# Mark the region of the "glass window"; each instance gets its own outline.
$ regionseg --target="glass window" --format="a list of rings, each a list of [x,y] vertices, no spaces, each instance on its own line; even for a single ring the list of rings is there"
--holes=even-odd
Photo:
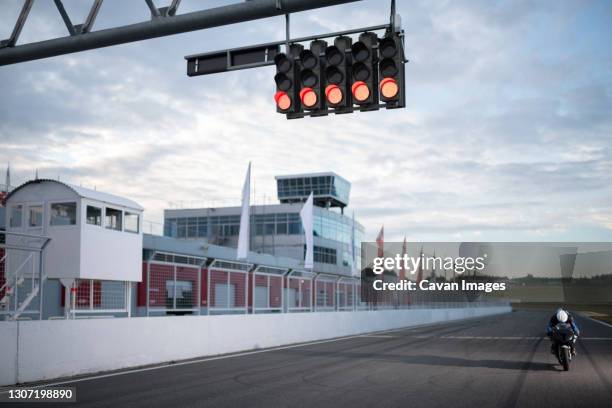
[[[10,221],[10,227],[17,228],[22,227],[22,223],[23,207],[22,205],[16,205],[11,208]]]
[[[67,202],[65,203],[57,203],[51,204],[50,225],[54,226],[71,225],[76,225],[76,202]]]
[[[105,225],[107,229],[110,229],[120,231],[122,230],[122,211],[120,210],[107,207],[105,215]]]
[[[28,226],[31,227],[41,227],[42,225],[43,214],[43,210],[42,206],[38,205],[34,206],[30,206],[29,209],[29,221]]]
[[[101,226],[102,216],[102,212],[101,208],[96,207],[88,205],[86,209],[86,220],[87,224]]]
[[[138,214],[132,213],[126,211],[125,214],[125,231],[135,233],[139,233],[139,216]]]
[[[289,234],[295,235],[301,233],[301,223],[299,222],[290,222],[289,225]]]

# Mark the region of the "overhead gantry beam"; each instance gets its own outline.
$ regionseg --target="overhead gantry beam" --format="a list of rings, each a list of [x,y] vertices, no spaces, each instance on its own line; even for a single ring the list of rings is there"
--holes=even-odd
[[[122,44],[232,24],[346,3],[354,2],[360,0],[253,0],[179,15],[175,15],[179,1],[173,1],[169,7],[157,9],[152,0],[145,0],[146,5],[151,9],[152,17],[150,21],[96,31],[90,31],[101,4],[100,0],[95,0],[86,22],[79,26],[73,26],[60,1],[55,2],[70,34],[69,36],[16,46],[16,40],[26,19],[33,0],[25,0],[24,7],[20,15],[13,34],[9,42],[3,43],[4,47],[0,48],[0,66],[12,64]]]

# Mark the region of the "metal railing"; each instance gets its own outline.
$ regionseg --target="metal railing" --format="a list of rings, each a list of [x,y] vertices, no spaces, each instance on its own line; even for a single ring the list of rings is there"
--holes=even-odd
[[[18,320],[25,314],[38,314],[42,319],[43,307],[43,285],[46,279],[44,272],[44,250],[51,239],[45,236],[14,232],[0,231],[0,277],[0,315],[10,320]]]
[[[494,303],[462,293],[447,295],[425,291],[403,292],[377,292],[369,285],[362,285],[361,279],[355,277],[288,269],[216,259],[207,266],[203,264],[198,267],[190,265],[186,266],[179,263],[152,261],[145,265],[145,281],[138,285],[146,285],[146,316],[174,314],[224,314],[318,312],[435,308],[453,308],[489,305]],[[190,275],[181,277],[180,270],[190,268]]]

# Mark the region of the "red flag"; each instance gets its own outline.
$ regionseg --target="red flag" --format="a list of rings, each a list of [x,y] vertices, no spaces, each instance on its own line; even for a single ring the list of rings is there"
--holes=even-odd
[[[401,281],[406,280],[405,267],[405,265],[403,261],[402,262],[399,277]],[[406,238],[405,236],[404,239],[402,250],[402,257],[403,259],[407,252],[407,247]]]
[[[423,249],[421,248],[419,265],[419,269],[418,269],[416,281],[417,285],[423,280],[423,261],[424,263],[423,256]]]
[[[378,250],[377,256],[380,258],[384,257],[384,225],[383,225],[376,239],[377,246]]]

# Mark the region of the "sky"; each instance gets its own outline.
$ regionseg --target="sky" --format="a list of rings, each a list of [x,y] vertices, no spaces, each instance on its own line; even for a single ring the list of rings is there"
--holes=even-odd
[[[164,208],[238,205],[247,165],[252,162],[254,203],[276,202],[274,175],[334,170],[352,183],[349,210],[366,227],[366,240],[373,240],[384,223],[386,240],[437,241],[612,241],[612,1],[418,1],[398,0],[406,46],[406,109],[289,120],[274,110],[274,66],[192,78],[186,76],[185,55],[284,39],[283,16],[8,66],[0,67],[0,169],[10,162],[13,185],[35,177],[53,178],[129,197],[145,206],[145,220],[161,224]],[[360,2],[294,14],[290,33],[295,37],[382,24],[389,20],[389,1]],[[26,43],[66,35],[66,29],[52,1],[36,1],[18,43]],[[93,30],[148,20],[150,14],[144,2],[107,0],[103,4]],[[8,38],[22,2],[9,0],[0,15],[0,38]],[[63,1],[75,25],[86,18],[89,1],[67,0]],[[236,2],[183,0],[178,14]]]

